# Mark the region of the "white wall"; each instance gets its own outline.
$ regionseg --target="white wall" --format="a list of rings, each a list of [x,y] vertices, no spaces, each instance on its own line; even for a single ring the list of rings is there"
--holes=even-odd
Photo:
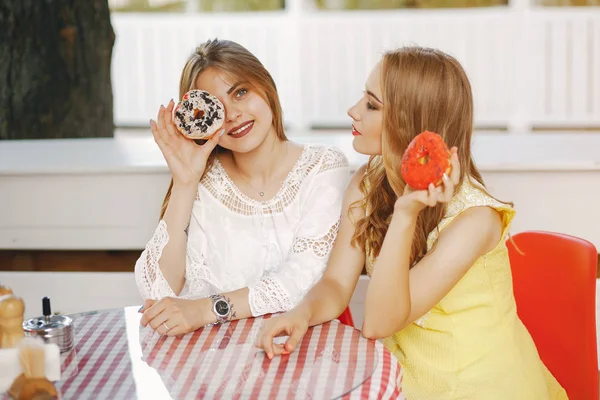
[[[50,297],[52,310],[53,313],[69,314],[88,311],[129,306],[142,305],[142,300],[138,293],[133,273],[112,273],[104,272],[100,273],[82,272],[0,272],[0,283],[11,288],[15,294],[23,299],[25,303],[25,319],[42,315],[42,297]]]
[[[0,249],[139,249],[144,247],[156,227],[160,206],[169,181],[168,169],[150,135],[134,138],[0,142]],[[595,206],[600,195],[600,135],[570,133],[557,134],[476,134],[472,150],[476,161],[491,191],[499,198],[515,202],[517,213],[511,232],[534,229],[547,229],[579,236],[590,241],[600,248],[600,232],[595,221],[600,221],[600,210]],[[303,135],[293,135],[291,139],[301,142],[318,142],[336,146],[346,153],[352,165],[357,168],[366,158],[353,151],[351,134],[342,132],[327,134],[312,133]]]

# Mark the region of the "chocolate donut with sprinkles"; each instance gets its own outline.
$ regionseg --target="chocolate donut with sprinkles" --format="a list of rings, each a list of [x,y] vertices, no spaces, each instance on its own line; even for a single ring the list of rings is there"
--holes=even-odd
[[[199,90],[191,90],[184,95],[182,99],[175,108],[173,120],[179,132],[185,137],[191,139],[208,139],[214,135],[222,126],[224,122],[224,107],[218,98],[205,91]]]

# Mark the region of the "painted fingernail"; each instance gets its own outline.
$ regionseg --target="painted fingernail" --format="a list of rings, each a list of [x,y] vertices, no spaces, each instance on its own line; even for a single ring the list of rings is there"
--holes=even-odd
[[[224,128],[222,129],[221,130],[219,134],[219,136],[221,136],[225,133],[225,129]]]
[[[443,179],[448,180],[449,178],[447,174],[445,172],[443,175]]]
[[[144,307],[143,305],[138,309],[138,313],[140,313]]]
[[[283,350],[282,355],[288,355],[291,353],[288,351],[284,351]]]
[[[267,353],[267,357],[270,359],[272,359],[273,355],[272,353]]]

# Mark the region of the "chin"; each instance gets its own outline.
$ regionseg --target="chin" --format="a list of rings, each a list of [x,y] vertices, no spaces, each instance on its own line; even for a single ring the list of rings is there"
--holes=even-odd
[[[247,153],[251,152],[257,148],[258,146],[254,144],[248,143],[239,143],[232,146],[228,146],[228,149],[233,152],[238,153]]]
[[[233,152],[242,153],[247,153],[251,152],[255,150],[262,145],[268,135],[266,134],[261,134],[257,132],[253,129],[248,135],[242,138],[238,139],[230,139],[227,144],[227,148]]]
[[[376,151],[372,147],[374,146],[368,146],[368,144],[364,143],[364,139],[360,136],[356,137],[355,137],[352,143],[353,147],[355,151],[361,154],[368,155],[379,155],[382,153]]]

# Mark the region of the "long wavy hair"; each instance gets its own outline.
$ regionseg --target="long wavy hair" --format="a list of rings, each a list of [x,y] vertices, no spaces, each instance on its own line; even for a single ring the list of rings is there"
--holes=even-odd
[[[456,145],[461,166],[460,181],[457,188],[466,180],[474,180],[485,190],[484,181],[471,155],[471,139],[473,131],[473,100],[470,82],[463,68],[455,58],[438,50],[419,47],[405,47],[384,53],[381,65],[383,111],[382,155],[370,157],[365,174],[360,183],[360,188],[365,200],[353,206],[365,207],[365,216],[357,221],[352,243],[368,250],[372,257],[378,257],[388,227],[395,201],[402,195],[405,185],[400,173],[401,158],[410,141],[418,134],[426,130],[438,133],[450,148]],[[427,238],[429,233],[438,226],[446,211],[446,205],[440,203],[434,207],[426,207],[418,216],[410,257],[411,267],[427,253]]]
[[[195,83],[199,75],[208,68],[214,68],[225,72],[237,81],[247,81],[257,90],[259,95],[268,103],[272,113],[272,123],[278,139],[282,141],[288,141],[284,131],[282,110],[275,82],[270,74],[256,56],[235,41],[213,39],[201,44],[189,57],[182,71],[179,88],[179,99],[183,97],[186,92],[195,88]],[[220,153],[229,151],[217,145],[208,159],[205,173],[212,167],[215,158]],[[160,218],[162,219],[166,211],[170,198],[173,185],[172,178],[161,207]],[[204,140],[197,140],[197,144],[203,144]]]

